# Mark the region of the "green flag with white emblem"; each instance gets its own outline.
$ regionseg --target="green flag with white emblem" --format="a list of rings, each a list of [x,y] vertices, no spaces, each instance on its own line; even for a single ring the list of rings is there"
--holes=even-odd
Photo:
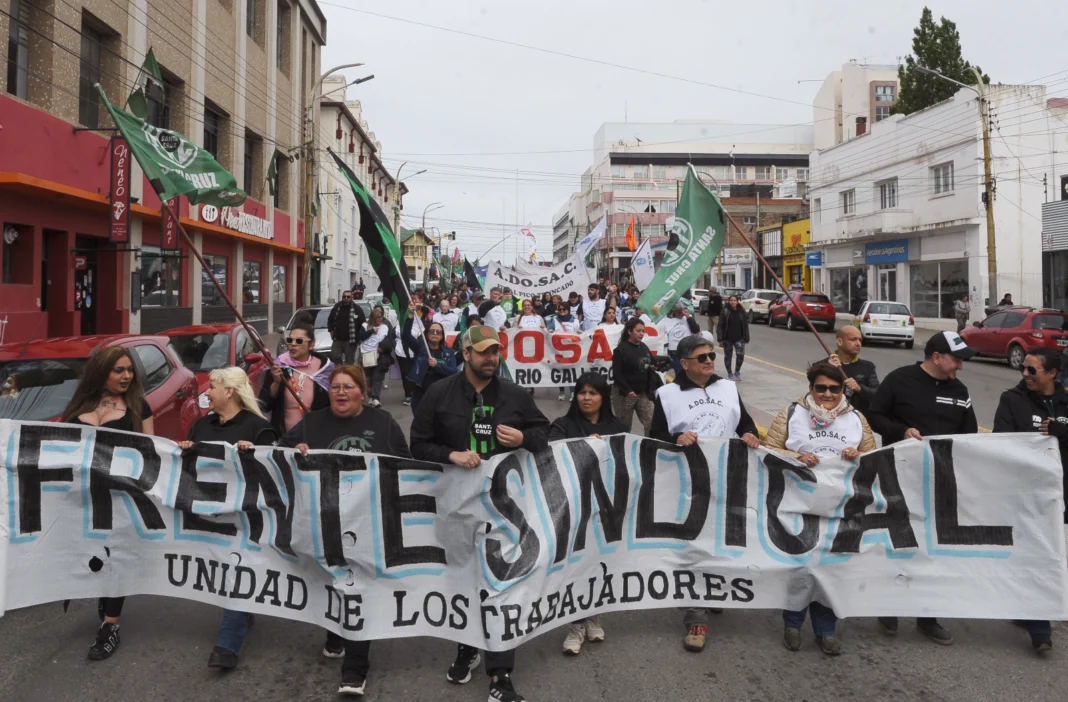
[[[102,101],[127,144],[131,152],[162,201],[178,196],[186,196],[191,203],[224,206],[237,206],[244,202],[246,194],[238,188],[235,177],[223,168],[210,153],[196,146],[178,132],[160,129],[112,105],[98,84],[96,86]]]
[[[149,116],[149,109],[148,100],[151,98],[159,101],[163,100],[165,87],[160,68],[151,47],[146,56],[133,90],[127,100],[127,106],[132,114],[143,120],[147,120]]]
[[[667,250],[658,271],[636,304],[656,323],[669,313],[676,302],[712,265],[722,249],[727,229],[727,217],[718,196],[701,183],[691,164],[687,174],[671,231]]]

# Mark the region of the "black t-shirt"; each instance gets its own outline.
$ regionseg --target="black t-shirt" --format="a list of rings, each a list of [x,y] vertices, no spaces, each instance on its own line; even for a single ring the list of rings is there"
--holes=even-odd
[[[604,437],[615,434],[626,433],[630,429],[625,427],[616,418],[601,417],[597,424],[593,424],[583,417],[576,418],[566,415],[555,420],[550,427],[549,440],[554,441],[564,439],[571,439],[582,438],[596,435]]]
[[[234,444],[240,441],[248,441],[259,446],[269,446],[275,443],[278,437],[271,423],[247,410],[242,410],[227,422],[223,422],[217,414],[209,414],[196,421],[190,431],[188,440],[196,442],[222,442]]]
[[[136,431],[134,427],[133,418],[127,409],[123,416],[100,425],[100,428],[104,428],[127,431],[131,432]],[[153,416],[151,408],[146,400],[142,399],[142,404],[141,417],[142,421]],[[95,426],[76,417],[69,423],[87,426]]]
[[[412,456],[402,430],[388,411],[365,406],[359,414],[352,417],[339,417],[329,408],[311,411],[283,437],[280,444],[289,448],[305,442],[310,448],[353,452],[376,453],[408,458]]]

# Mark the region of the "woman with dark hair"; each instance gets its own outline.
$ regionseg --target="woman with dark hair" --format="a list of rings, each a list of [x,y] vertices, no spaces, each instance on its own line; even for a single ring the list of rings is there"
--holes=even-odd
[[[532,299],[522,301],[521,313],[516,322],[516,327],[520,329],[546,329],[546,324],[544,319],[536,313],[536,300]]]
[[[372,374],[370,398],[369,404],[377,407],[381,407],[380,396],[384,377],[389,367],[388,363],[383,370],[382,357],[384,353],[388,357],[392,352],[392,346],[386,342],[391,330],[384,318],[384,309],[380,306],[376,306],[372,311],[368,320],[365,324],[364,332],[366,336],[359,347],[361,365],[367,373]]]
[[[629,430],[614,417],[609,399],[609,386],[604,375],[596,372],[586,372],[577,380],[568,413],[552,422],[549,434],[550,441],[591,437],[599,439],[609,435],[625,433]],[[583,641],[599,642],[604,640],[605,634],[598,617],[594,616],[571,622],[563,646],[563,653],[579,655]]]
[[[612,363],[614,384],[611,399],[615,414],[629,432],[635,410],[647,436],[652,423],[654,408],[650,378],[652,359],[651,351],[643,342],[645,331],[645,324],[640,317],[633,317],[626,321],[618,346],[614,349]]]
[[[536,314],[544,318],[555,314],[555,305],[553,299],[553,295],[546,291],[542,296],[540,301],[536,306]]]
[[[61,417],[61,422],[154,435],[154,428],[151,409],[145,398],[142,384],[136,373],[131,352],[125,347],[111,346],[97,351],[90,356],[81,379]],[[88,655],[89,660],[102,660],[111,656],[120,644],[119,623],[125,597],[103,597],[98,602],[98,612],[102,621]]]
[[[615,306],[607,306],[602,320],[598,325],[599,327],[612,326],[619,324],[617,309]]]
[[[411,453],[401,428],[388,412],[363,403],[369,387],[363,369],[354,365],[342,365],[335,368],[329,378],[330,407],[309,412],[296,426],[281,439],[280,445],[297,449],[306,455],[309,450],[320,449],[358,453],[373,453],[411,459]],[[348,640],[332,632],[328,632],[322,655],[328,658],[343,658],[341,683],[337,694],[363,696],[369,665],[370,640],[356,641]]]
[[[823,458],[853,461],[861,454],[876,450],[876,443],[871,429],[863,415],[854,409],[844,394],[846,377],[841,369],[828,363],[818,363],[808,370],[809,392],[778,414],[762,443],[767,449],[793,458],[813,469]],[[799,651],[801,644],[801,627],[804,623],[807,609],[811,614],[813,630],[820,649],[829,656],[840,655],[840,645],[836,636],[836,616],[832,609],[814,600],[808,607],[798,611],[782,611],[785,627],[783,643],[791,651]]]
[[[405,349],[412,359],[411,367],[407,377],[412,384],[411,406],[413,417],[418,408],[422,398],[433,383],[458,371],[455,351],[445,344],[445,329],[440,322],[430,322],[423,333],[421,341],[413,335],[415,320],[418,314],[414,301],[410,306],[411,313],[405,323],[401,336],[401,341]],[[420,327],[424,326],[420,320]]]
[[[730,295],[719,317],[716,335],[724,351],[725,366],[728,373],[728,380],[741,381],[740,369],[744,361],[746,344],[750,341],[749,327],[746,314],[740,303],[738,295]],[[731,371],[732,355],[736,357],[735,371]]]

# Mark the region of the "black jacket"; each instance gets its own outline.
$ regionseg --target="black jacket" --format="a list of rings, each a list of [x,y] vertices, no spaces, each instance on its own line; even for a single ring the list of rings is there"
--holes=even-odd
[[[327,327],[332,339],[339,341],[348,341],[348,326],[351,322],[351,316],[347,322],[342,311],[343,301],[339,301],[333,307],[329,313]],[[355,309],[355,329],[352,336],[358,340],[358,336],[366,320],[365,316],[361,308],[353,302],[352,305]]]
[[[190,429],[188,440],[195,442],[223,442],[236,445],[238,441],[248,441],[259,446],[271,446],[280,438],[271,423],[249,411],[242,409],[228,422],[222,422],[217,414],[211,413],[198,419]]]
[[[1025,381],[1021,381],[1017,386],[1002,393],[994,420],[993,432],[1038,432],[1043,421],[1049,418],[1056,419],[1049,426],[1049,433],[1058,440],[1062,465],[1065,495],[1068,495],[1068,394],[1060,384],[1055,385],[1053,396],[1042,396],[1027,390]],[[1063,518],[1068,524],[1068,506]]]
[[[261,380],[261,387],[258,398],[261,409],[264,413],[271,412],[271,423],[279,437],[285,435],[284,418],[285,395],[289,392],[280,384],[277,394],[273,396],[269,393],[273,381],[269,370],[264,370]],[[311,406],[305,408],[311,411],[329,407],[329,392],[319,384],[310,379],[306,381],[313,384],[313,398]],[[311,354],[320,360],[320,368],[324,368],[329,361],[328,356],[316,351],[312,351]]]
[[[750,338],[749,327],[745,312],[740,305],[735,312],[736,318],[740,324],[742,338],[730,338],[729,329],[730,319],[732,312],[731,308],[727,305],[722,308],[717,325],[717,339],[721,342],[727,341],[734,342],[741,340],[746,343],[750,343]]]
[[[680,433],[670,433],[666,416],[659,395],[654,399],[654,413],[652,423],[650,427],[649,437],[673,444],[677,442]],[[746,432],[759,437],[758,430],[754,421],[748,412],[739,394],[740,417],[736,430],[736,435],[741,438]],[[676,378],[675,383],[683,390],[700,387],[684,373]],[[724,379],[717,375],[713,374],[707,386]]]
[[[305,443],[312,449],[324,449],[355,452],[375,453],[407,458],[411,455],[402,430],[389,412],[366,405],[359,414],[353,417],[337,417],[329,407],[309,413],[280,440],[280,445],[290,447]]]
[[[455,451],[475,450],[476,443],[471,433],[476,407],[475,390],[467,380],[465,373],[461,372],[434,383],[424,395],[411,427],[411,450],[415,459],[449,464],[449,454]],[[483,398],[496,396],[485,404],[493,408],[486,420],[495,427],[502,424],[522,431],[525,436],[521,447],[531,452],[537,452],[547,447],[549,423],[525,388],[495,376],[483,391]],[[482,459],[512,450],[496,442],[494,438],[489,449],[480,453]]]
[[[707,308],[707,315],[711,317],[719,317],[723,309],[723,297],[717,293],[709,297]]]
[[[882,435],[884,446],[903,440],[905,432],[911,428],[917,429],[923,437],[942,435],[973,434],[978,432],[978,424],[967,387],[958,379],[938,380],[923,370],[921,362],[898,368],[887,375],[879,385],[866,415],[873,430]]]
[[[614,418],[602,417],[600,422],[593,424],[584,419],[575,419],[565,414],[553,421],[549,431],[549,441],[583,438],[591,436],[595,434],[603,437],[614,434],[627,433],[629,428],[624,427],[620,421]]]
[[[849,389],[845,391],[851,405],[868,419],[868,411],[880,383],[875,364],[870,361],[857,357],[852,362],[842,364],[841,368],[847,378],[855,379],[861,389],[859,394]],[[828,363],[827,359],[823,358],[809,364],[810,367],[817,364]]]
[[[649,393],[649,376],[652,358],[650,349],[642,342],[633,344],[624,340],[613,350],[612,369],[613,381],[617,390],[624,396],[632,392],[641,395],[645,394],[651,397]]]

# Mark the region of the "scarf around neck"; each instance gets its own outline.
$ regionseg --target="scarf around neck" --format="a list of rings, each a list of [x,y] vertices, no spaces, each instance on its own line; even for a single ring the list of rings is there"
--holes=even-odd
[[[848,401],[843,393],[837,406],[832,409],[828,409],[819,404],[809,393],[806,397],[806,404],[809,411],[811,424],[814,429],[822,429],[832,424],[838,416],[849,410],[850,406]]]

